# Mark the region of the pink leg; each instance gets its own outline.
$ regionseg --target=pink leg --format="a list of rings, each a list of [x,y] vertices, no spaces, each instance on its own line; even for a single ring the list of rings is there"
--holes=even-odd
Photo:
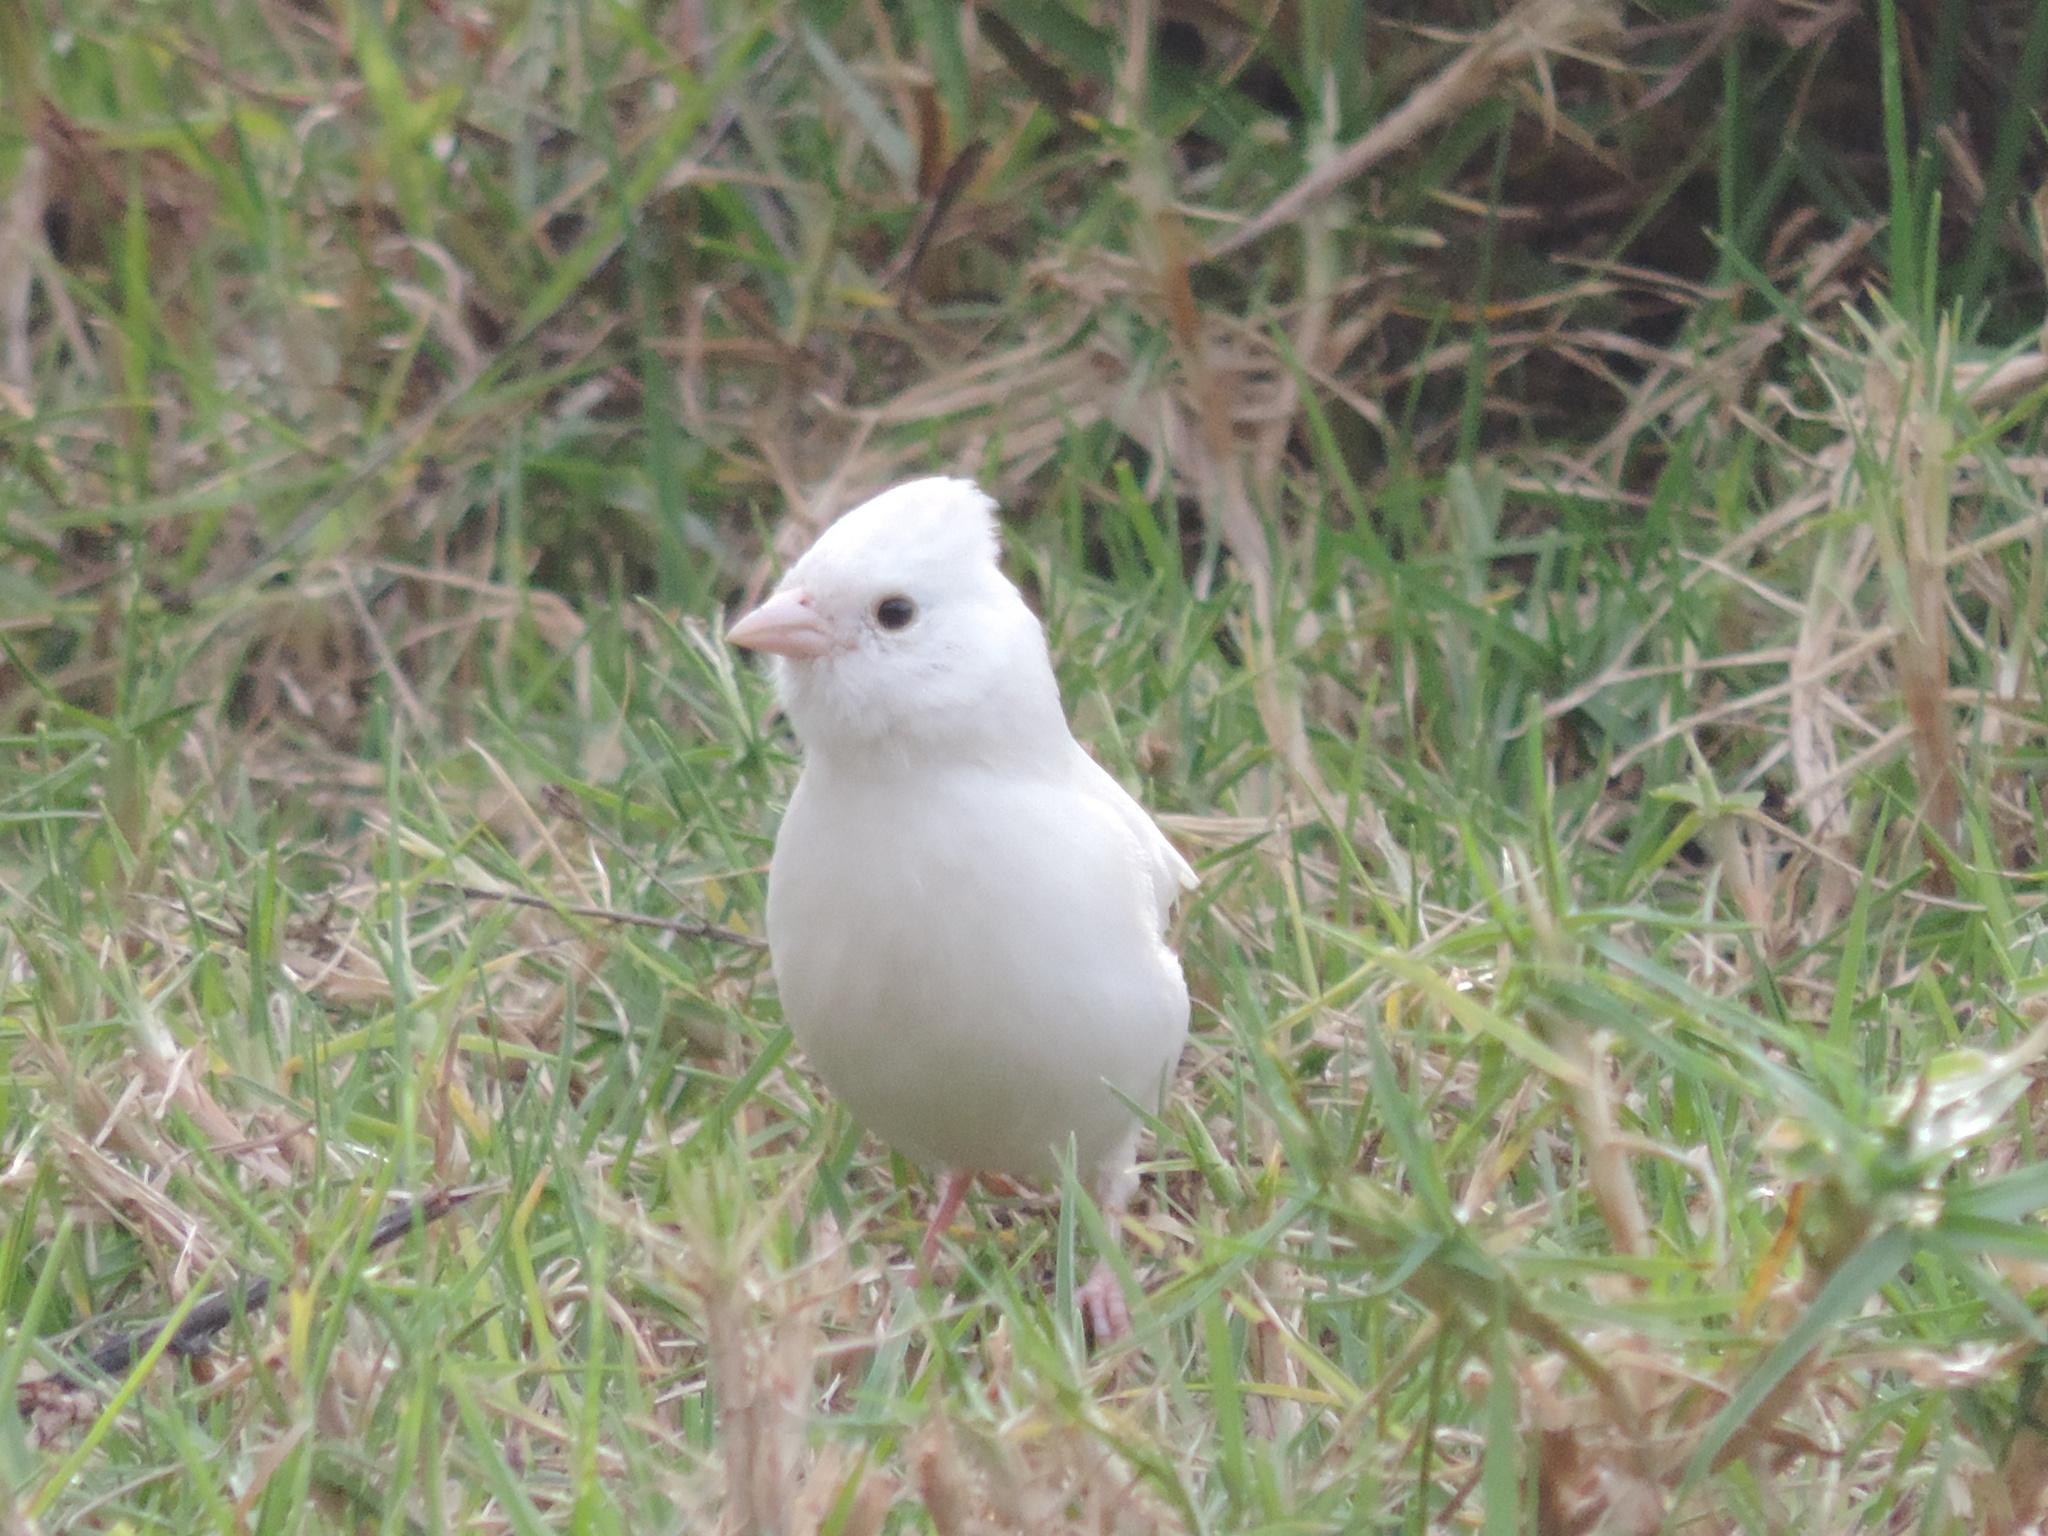
[[[1098,1261],[1088,1279],[1076,1294],[1091,1344],[1100,1349],[1128,1335],[1131,1330],[1131,1318],[1128,1305],[1113,1268],[1104,1258]]]
[[[1132,1325],[1128,1304],[1113,1267],[1104,1258],[1099,1260],[1076,1296],[1093,1347],[1102,1348],[1130,1334]],[[1138,1183],[1134,1164],[1137,1136],[1135,1128],[1127,1142],[1103,1167],[1097,1177],[1097,1198],[1113,1232]]]
[[[935,1261],[941,1236],[949,1229],[976,1177],[971,1171],[947,1170],[942,1177],[939,1203],[923,1236],[920,1251],[923,1266],[929,1270]]]

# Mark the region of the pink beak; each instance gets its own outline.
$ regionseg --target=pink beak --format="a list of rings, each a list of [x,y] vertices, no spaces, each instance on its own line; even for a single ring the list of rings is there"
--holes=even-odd
[[[730,643],[753,650],[800,658],[816,658],[841,648],[841,640],[831,625],[813,609],[804,591],[794,588],[776,592],[758,607],[732,624],[725,636]]]

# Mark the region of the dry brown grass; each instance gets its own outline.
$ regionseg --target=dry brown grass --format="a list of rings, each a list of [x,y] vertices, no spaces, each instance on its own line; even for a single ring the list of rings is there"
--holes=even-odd
[[[27,1529],[909,1531],[2032,1529],[2041,1519],[2038,1183],[2043,543],[2041,148],[2023,99],[2036,6],[1874,7],[1743,3],[1665,16],[1583,0],[1464,7],[677,5],[649,15],[258,5],[157,15],[0,0],[0,711],[16,755],[1,783],[1,1278],[28,1424],[0,1524]],[[906,1262],[918,1185],[819,1098],[779,1037],[750,928],[786,759],[758,683],[714,639],[718,612],[864,494],[933,467],[976,474],[1006,503],[1083,732],[1205,866],[1182,936],[1201,1017],[1131,1240],[1145,1282],[1136,1348],[1091,1361],[1055,1305],[1093,1216],[1028,1194],[988,1198],[936,1282]],[[192,1306],[234,1272],[275,1278],[277,1303],[223,1331],[223,1359],[72,1392],[62,1372],[100,1328]],[[387,1197],[478,1184],[489,1190],[421,1236],[370,1251]]]

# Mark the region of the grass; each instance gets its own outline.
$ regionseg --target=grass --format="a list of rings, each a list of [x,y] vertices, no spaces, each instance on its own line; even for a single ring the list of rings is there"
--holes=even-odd
[[[1499,9],[1167,6],[687,3],[661,9],[0,1],[0,1127],[7,1529],[291,1531],[2021,1531],[2044,1511],[2043,928],[2043,174],[2048,5],[1774,11],[1537,0]],[[1127,1232],[1135,1338],[1097,1355],[1079,1339],[1070,1289],[1112,1235],[1079,1189],[982,1194],[934,1276],[911,1263],[928,1181],[860,1133],[792,1054],[757,945],[767,851],[797,764],[761,679],[716,633],[827,517],[897,477],[972,472],[1005,501],[1011,566],[1045,616],[1076,729],[1201,868],[1179,923],[1196,1024]],[[159,1333],[226,1292],[228,1321],[201,1355]],[[394,1211],[461,1190],[407,1230]]]

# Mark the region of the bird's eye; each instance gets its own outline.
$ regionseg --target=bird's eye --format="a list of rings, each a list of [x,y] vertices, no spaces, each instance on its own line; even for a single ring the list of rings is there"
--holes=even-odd
[[[908,598],[900,595],[885,598],[878,603],[875,610],[876,621],[884,630],[899,631],[907,627],[916,617],[916,605]]]

